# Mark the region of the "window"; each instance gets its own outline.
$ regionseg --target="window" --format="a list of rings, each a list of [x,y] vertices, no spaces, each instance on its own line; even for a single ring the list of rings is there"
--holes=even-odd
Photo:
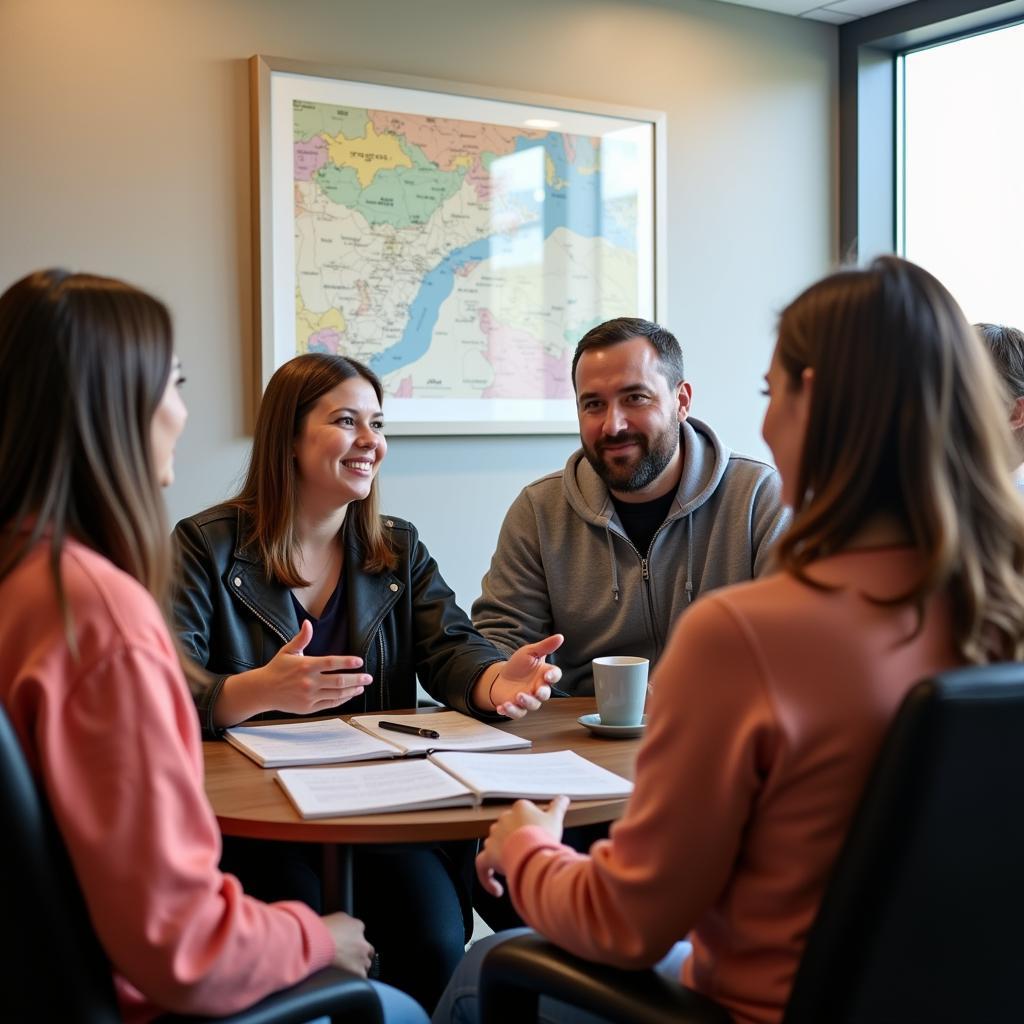
[[[896,243],[899,252],[934,273],[953,293],[970,319],[1024,326],[1024,76],[1024,23],[913,51],[896,58],[897,134]]]
[[[980,252],[978,242],[954,234],[952,227],[962,216],[952,210],[953,198],[977,201],[979,189],[994,196],[995,163],[1011,191],[995,217],[962,215],[973,231],[986,230],[985,245],[995,245],[994,237],[1020,237],[1020,222],[1009,228],[1010,205],[1022,201],[1016,179],[1024,120],[1021,86],[1012,82],[1011,70],[1022,66],[1021,24],[1024,20],[1024,0],[919,0],[841,25],[839,33],[839,251],[843,260],[864,260],[883,252],[900,251],[932,268],[960,296],[968,316],[1023,320],[1024,311],[1015,315],[991,297],[994,282],[984,283],[976,299],[939,258],[924,250],[924,229],[947,234],[946,245],[961,255]],[[1015,43],[1016,59],[978,58],[982,71],[963,74],[946,69],[932,73],[943,89],[937,93],[926,80],[930,62],[955,61],[959,54],[1002,37]],[[940,119],[932,138],[948,147],[940,158],[918,149],[925,137],[917,115],[932,100],[932,121]],[[990,158],[989,180],[969,187],[948,184],[955,167],[973,161],[974,169],[983,169]],[[976,97],[988,85],[1014,113],[999,117],[998,128],[988,128],[991,103]],[[938,200],[930,208],[918,207],[920,182],[934,186]],[[1005,259],[991,248],[984,253],[987,266],[1000,262],[1012,278],[1013,251]],[[1015,135],[1017,158],[1000,157],[1010,135]],[[903,153],[909,146],[911,181],[904,182]],[[968,128],[952,126],[959,111]],[[992,86],[995,74],[1010,85]],[[976,273],[980,261],[970,264]]]

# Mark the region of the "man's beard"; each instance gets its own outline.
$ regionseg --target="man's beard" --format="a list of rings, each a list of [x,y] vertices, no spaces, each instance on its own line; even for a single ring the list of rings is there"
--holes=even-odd
[[[643,489],[659,477],[675,455],[679,442],[678,426],[673,424],[670,429],[650,439],[643,434],[623,432],[613,437],[601,439],[594,450],[583,442],[583,450],[586,458],[599,476],[612,491],[633,492]],[[614,457],[607,462],[602,454],[604,447],[624,443],[635,442],[641,450],[638,459],[631,456]]]

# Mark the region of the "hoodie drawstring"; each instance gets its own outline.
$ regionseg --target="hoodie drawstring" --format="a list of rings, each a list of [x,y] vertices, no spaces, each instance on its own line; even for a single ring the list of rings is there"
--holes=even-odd
[[[687,547],[687,563],[685,589],[687,602],[688,605],[692,600],[692,595],[693,585],[692,578],[693,556],[693,512],[690,512],[687,517],[687,534],[688,538]]]
[[[619,589],[617,565],[611,532],[606,524],[605,531],[612,577],[612,593],[614,602],[618,602],[619,598]]]

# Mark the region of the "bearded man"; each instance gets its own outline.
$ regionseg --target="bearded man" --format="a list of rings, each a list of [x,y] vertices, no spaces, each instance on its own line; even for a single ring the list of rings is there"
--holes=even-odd
[[[476,628],[507,653],[557,632],[566,640],[553,659],[562,669],[561,689],[572,695],[593,694],[591,659],[619,654],[648,657],[654,665],[664,649],[676,618],[703,592],[758,576],[768,565],[769,548],[788,524],[788,513],[781,507],[779,477],[769,465],[728,451],[708,425],[690,416],[692,389],[684,377],[682,353],[676,338],[660,325],[641,319],[620,317],[593,328],[578,343],[572,366],[582,447],[570,457],[564,469],[527,485],[510,507],[472,615]]]

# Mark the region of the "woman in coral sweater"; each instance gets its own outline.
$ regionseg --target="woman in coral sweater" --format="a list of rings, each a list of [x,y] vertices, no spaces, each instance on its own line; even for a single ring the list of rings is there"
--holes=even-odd
[[[523,920],[563,947],[597,961],[640,969],[667,956],[678,977],[684,935],[693,943],[682,969],[682,981],[722,1004],[739,1024],[773,1024],[781,1019],[806,938],[858,800],[887,728],[907,691],[921,678],[957,665],[1020,658],[1024,651],[1024,511],[1009,471],[1013,464],[991,363],[947,290],[923,269],[889,256],[862,270],[835,273],[804,292],[781,315],[778,342],[766,379],[769,403],[762,430],[782,476],[784,500],[795,510],[793,523],[776,548],[777,574],[705,596],[681,619],[658,671],[648,712],[649,730],[637,761],[635,790],[622,820],[584,857],[559,843],[566,801],[557,799],[546,811],[522,800],[496,823],[477,863],[481,881],[496,892],[503,874]],[[474,972],[487,946],[481,943],[459,969],[434,1019],[475,1020]],[[555,1007],[554,1020],[576,1020],[567,1007]]]
[[[146,1021],[163,1010],[202,1015],[232,1013],[332,962],[364,977],[373,954],[360,921],[340,913],[320,918],[302,903],[263,904],[245,895],[236,879],[219,871],[220,835],[204,793],[199,729],[183,670],[165,621],[170,566],[169,543],[159,487],[172,481],[174,444],[184,425],[180,367],[173,358],[169,313],[159,301],[119,281],[51,270],[27,276],[0,297],[0,587],[0,698],[47,799],[69,854],[96,932],[111,962],[119,1002],[126,1021]],[[377,986],[389,1022],[425,1023],[425,1014],[404,994]]]

